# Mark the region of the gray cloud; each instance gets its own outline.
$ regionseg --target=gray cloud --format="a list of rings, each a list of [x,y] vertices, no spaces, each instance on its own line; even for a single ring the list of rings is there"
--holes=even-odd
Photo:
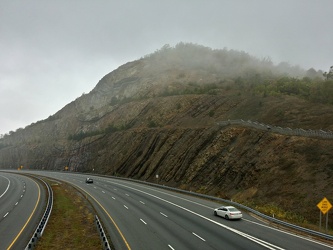
[[[5,0],[0,3],[0,135],[48,117],[82,94],[90,91],[104,75],[125,63],[139,58],[160,48],[165,44],[175,45],[179,42],[191,42],[217,49],[227,48],[244,51],[259,58],[269,57],[276,63],[283,61],[308,69],[312,67],[326,71],[333,63],[333,34],[331,30],[333,1],[329,0],[282,0],[278,1],[260,0],[237,0],[233,1],[221,0],[154,1],[146,0],[133,1],[85,0],[59,0],[55,1],[35,0],[27,1]]]

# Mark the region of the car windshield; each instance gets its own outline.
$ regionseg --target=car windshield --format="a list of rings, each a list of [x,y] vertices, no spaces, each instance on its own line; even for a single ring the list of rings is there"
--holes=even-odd
[[[235,208],[229,208],[229,211],[232,212],[238,212],[240,211]]]

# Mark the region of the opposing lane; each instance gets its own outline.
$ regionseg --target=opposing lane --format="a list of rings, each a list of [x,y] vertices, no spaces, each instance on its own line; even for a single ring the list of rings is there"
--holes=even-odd
[[[0,172],[0,183],[7,183],[7,191],[0,194],[0,249],[23,249],[27,244],[32,233],[37,226],[37,222],[40,218],[43,206],[41,197],[45,198],[45,192],[36,181],[26,176],[2,172]],[[4,190],[2,186],[0,190]],[[37,218],[33,217],[37,215]]]
[[[10,180],[5,176],[1,176],[0,174],[0,198],[3,197],[8,190],[10,186]]]
[[[12,178],[12,176],[1,175],[1,172],[0,175],[0,221],[4,219],[14,207],[23,196],[25,191],[25,184],[23,181],[16,178]]]

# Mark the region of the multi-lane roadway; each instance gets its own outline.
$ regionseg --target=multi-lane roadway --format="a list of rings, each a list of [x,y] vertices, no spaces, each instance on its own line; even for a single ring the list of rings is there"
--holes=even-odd
[[[24,249],[37,226],[38,220],[42,215],[45,204],[45,200],[46,192],[43,186],[39,181],[27,176],[10,173],[0,172],[0,249]]]
[[[252,217],[244,211],[242,220],[230,221],[213,215],[213,209],[221,205],[215,202],[198,198],[135,182],[112,178],[96,176],[91,176],[95,182],[90,184],[85,183],[86,175],[61,172],[53,172],[35,171],[32,173],[53,178],[61,181],[65,181],[79,188],[96,206],[98,213],[111,237],[112,242],[117,249],[249,249],[333,249],[331,245],[275,228],[258,219]]]

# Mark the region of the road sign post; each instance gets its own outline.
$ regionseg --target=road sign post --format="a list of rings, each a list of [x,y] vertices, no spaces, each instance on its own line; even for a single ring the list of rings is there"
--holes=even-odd
[[[326,232],[327,234],[328,220],[328,212],[332,207],[331,203],[325,198],[327,197],[324,197],[317,205],[317,206],[320,210],[321,211],[320,213],[320,217],[319,232],[321,229],[321,213],[326,214]]]
[[[327,235],[328,227],[328,211],[326,214],[326,231],[325,231]]]
[[[321,226],[322,222],[321,224],[322,216],[321,214],[323,213],[320,211],[319,212],[319,216],[320,214],[319,219],[319,232],[321,232]]]

